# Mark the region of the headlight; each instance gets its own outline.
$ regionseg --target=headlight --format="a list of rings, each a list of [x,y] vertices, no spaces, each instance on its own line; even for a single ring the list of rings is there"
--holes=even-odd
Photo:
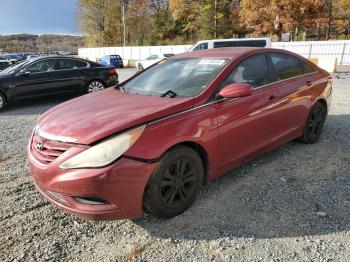
[[[84,168],[94,168],[103,167],[108,165],[114,161],[130,148],[137,140],[140,136],[144,130],[145,126],[143,126],[129,131],[107,139],[73,157],[60,165],[59,167],[63,169]]]

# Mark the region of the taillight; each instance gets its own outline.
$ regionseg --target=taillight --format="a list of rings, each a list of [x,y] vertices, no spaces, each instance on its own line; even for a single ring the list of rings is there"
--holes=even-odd
[[[113,68],[109,70],[109,76],[113,76],[117,75],[117,73],[116,68]]]

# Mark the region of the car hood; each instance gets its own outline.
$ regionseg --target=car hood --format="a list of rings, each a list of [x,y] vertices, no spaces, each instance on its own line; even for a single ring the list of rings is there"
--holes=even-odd
[[[42,132],[52,136],[70,138],[74,139],[75,143],[84,144],[90,144],[103,138],[108,136],[144,123],[188,109],[193,106],[193,98],[171,98],[124,93],[109,87],[108,89],[92,94],[86,95],[70,100],[55,107],[46,112],[39,120],[39,127]]]

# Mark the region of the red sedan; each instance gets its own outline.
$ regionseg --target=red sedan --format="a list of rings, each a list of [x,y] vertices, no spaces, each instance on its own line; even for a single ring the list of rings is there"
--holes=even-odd
[[[181,214],[193,203],[203,183],[213,179],[261,154],[278,147],[296,138],[305,143],[314,143],[318,141],[330,106],[332,87],[332,79],[328,73],[301,57],[290,52],[274,49],[244,48],[222,48],[181,54],[161,62],[134,76],[115,87],[68,101],[51,109],[42,116],[29,141],[28,150],[29,165],[36,187],[50,202],[71,213],[90,219],[116,219],[141,217],[143,209],[158,217],[171,217]]]

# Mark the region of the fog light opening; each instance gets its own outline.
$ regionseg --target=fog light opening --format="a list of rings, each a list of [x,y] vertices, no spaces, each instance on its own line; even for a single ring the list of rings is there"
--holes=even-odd
[[[46,192],[50,194],[51,196],[57,200],[62,203],[67,204],[66,200],[64,199],[63,195],[59,194],[61,193],[54,192],[47,190]]]
[[[95,205],[106,205],[110,204],[109,202],[104,200],[100,198],[94,197],[81,197],[75,196],[77,197],[73,197],[74,199],[80,203],[84,204]]]

